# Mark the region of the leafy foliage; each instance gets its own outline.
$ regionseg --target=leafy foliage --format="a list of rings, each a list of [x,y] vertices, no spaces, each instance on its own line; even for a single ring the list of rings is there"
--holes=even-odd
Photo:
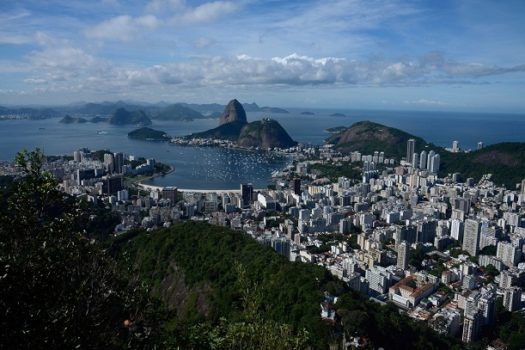
[[[154,347],[157,327],[152,316],[155,312],[154,306],[140,288],[130,287],[127,281],[119,277],[116,267],[96,242],[87,239],[74,229],[79,208],[71,204],[66,195],[56,189],[56,184],[50,175],[41,172],[43,155],[38,152],[20,153],[17,157],[18,165],[25,169],[26,175],[14,184],[0,209],[0,328],[0,348],[7,348],[125,348],[129,347],[144,348]]]

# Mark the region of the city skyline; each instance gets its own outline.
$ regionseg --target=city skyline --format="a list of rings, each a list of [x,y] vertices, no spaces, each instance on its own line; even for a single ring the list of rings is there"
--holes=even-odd
[[[247,102],[287,107],[511,112],[520,113],[525,105],[521,98],[524,92],[525,50],[522,34],[525,29],[520,17],[525,5],[517,1],[501,3],[448,2],[380,1],[279,2],[275,1],[206,1],[154,0],[147,3],[104,0],[89,4],[56,0],[44,5],[33,1],[0,4],[0,47],[3,52],[0,89],[0,104],[61,104],[82,101],[126,100],[152,102],[220,102],[233,96]]]

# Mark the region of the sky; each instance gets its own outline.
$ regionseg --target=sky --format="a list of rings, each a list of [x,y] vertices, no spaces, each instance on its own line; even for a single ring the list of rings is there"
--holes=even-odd
[[[271,106],[356,109],[428,110],[525,113],[525,0],[410,0],[324,0],[320,1],[248,0],[229,1],[153,0],[97,0],[85,1],[63,0],[0,0],[0,105],[40,104],[52,105],[88,101],[116,101],[225,103],[232,98]]]

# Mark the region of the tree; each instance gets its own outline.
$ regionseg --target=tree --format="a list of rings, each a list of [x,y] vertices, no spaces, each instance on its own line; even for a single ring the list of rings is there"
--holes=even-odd
[[[40,150],[20,152],[15,159],[24,172],[24,177],[14,183],[0,208],[0,330],[0,348],[108,348],[113,349],[133,347],[139,348],[154,347],[156,338],[155,306],[141,289],[129,287],[128,281],[120,277],[114,261],[104,252],[96,241],[85,238],[80,232],[74,230],[74,223],[81,211],[67,195],[59,191],[51,175],[42,171],[44,157]]]

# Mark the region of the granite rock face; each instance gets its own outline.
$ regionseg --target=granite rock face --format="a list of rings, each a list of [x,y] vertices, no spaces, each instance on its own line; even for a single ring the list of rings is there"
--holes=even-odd
[[[233,122],[239,122],[244,124],[247,123],[246,113],[241,103],[235,99],[232,99],[227,105],[223,113],[220,118],[219,125],[227,124]]]

